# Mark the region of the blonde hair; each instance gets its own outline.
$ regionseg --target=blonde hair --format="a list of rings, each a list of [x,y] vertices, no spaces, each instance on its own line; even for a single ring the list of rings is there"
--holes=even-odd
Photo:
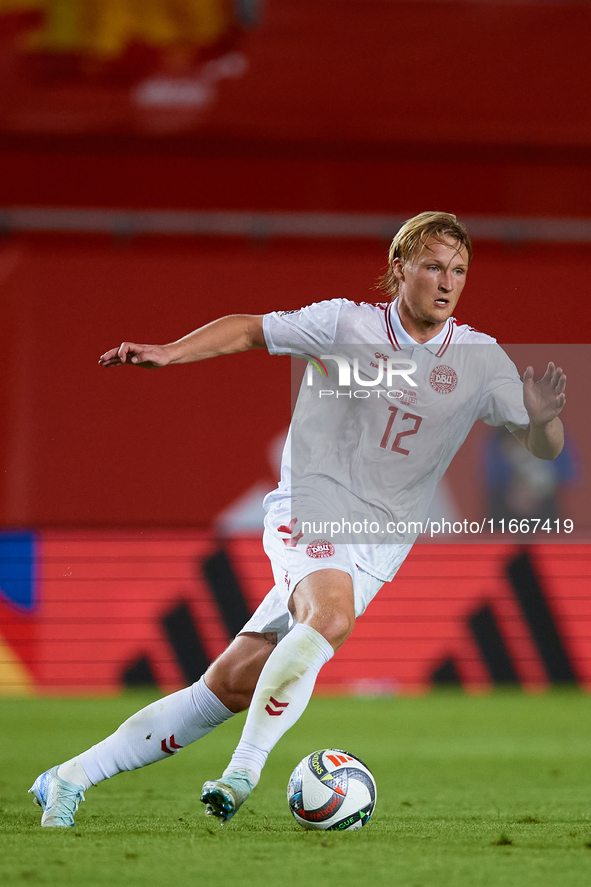
[[[469,235],[465,226],[457,220],[456,216],[450,213],[429,211],[421,213],[405,222],[394,237],[390,246],[388,258],[388,271],[378,280],[378,288],[388,295],[393,299],[398,295],[399,281],[394,272],[392,267],[394,260],[398,258],[404,263],[419,255],[424,248],[429,238],[434,237],[439,239],[446,237],[454,239],[457,244],[457,250],[465,248],[468,254],[468,264],[472,258],[472,245]]]

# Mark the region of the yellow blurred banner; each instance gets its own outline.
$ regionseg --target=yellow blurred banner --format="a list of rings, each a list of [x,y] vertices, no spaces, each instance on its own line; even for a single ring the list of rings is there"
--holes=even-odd
[[[30,695],[33,690],[33,681],[27,670],[20,661],[5,641],[0,637],[0,695]]]
[[[117,58],[132,44],[137,43],[160,48],[182,46],[195,48],[208,45],[219,39],[236,22],[232,0],[0,0],[0,15],[35,12],[44,14],[43,24],[27,36],[23,46],[26,50],[55,53],[77,53],[98,58]]]

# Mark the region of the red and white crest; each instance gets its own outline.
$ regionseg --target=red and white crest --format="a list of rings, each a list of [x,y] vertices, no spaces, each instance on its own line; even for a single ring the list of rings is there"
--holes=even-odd
[[[456,387],[458,383],[458,377],[454,369],[446,365],[439,365],[430,372],[429,381],[431,386],[437,393],[446,395],[451,393]]]
[[[335,553],[335,548],[329,541],[321,539],[317,539],[308,544],[306,551],[307,555],[312,558],[325,558],[333,556]]]

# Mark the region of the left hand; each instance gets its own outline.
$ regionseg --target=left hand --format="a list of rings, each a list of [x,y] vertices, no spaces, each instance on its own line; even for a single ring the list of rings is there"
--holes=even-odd
[[[523,391],[524,404],[530,418],[531,425],[546,425],[559,415],[566,401],[565,389],[566,385],[566,376],[560,367],[556,367],[554,363],[550,362],[544,376],[535,383],[534,378],[534,372],[532,367],[528,366],[523,377],[524,386]]]

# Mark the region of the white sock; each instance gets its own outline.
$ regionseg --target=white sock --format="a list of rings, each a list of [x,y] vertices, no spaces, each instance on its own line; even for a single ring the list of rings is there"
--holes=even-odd
[[[57,776],[85,789],[120,772],[133,770],[172,756],[182,748],[202,737],[234,714],[210,691],[202,677],[198,682],[185,689],[156,701],[135,714],[122,724],[116,732],[88,750],[61,765]]]
[[[224,774],[237,769],[249,769],[258,778],[270,751],[281,737],[299,718],[309,702],[319,670],[334,654],[332,646],[319,632],[305,624],[297,624],[272,652],[260,675],[248,713],[241,739]]]

